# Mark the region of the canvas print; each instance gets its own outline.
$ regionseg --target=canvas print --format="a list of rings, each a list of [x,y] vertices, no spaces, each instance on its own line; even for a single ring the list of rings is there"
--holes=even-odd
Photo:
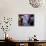
[[[34,26],[34,14],[19,14],[18,17],[18,25],[21,26]]]

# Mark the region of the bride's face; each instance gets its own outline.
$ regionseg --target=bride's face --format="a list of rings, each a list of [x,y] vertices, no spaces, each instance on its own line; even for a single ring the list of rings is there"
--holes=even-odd
[[[42,2],[42,0],[29,0],[30,4],[34,7],[36,8],[40,6]]]

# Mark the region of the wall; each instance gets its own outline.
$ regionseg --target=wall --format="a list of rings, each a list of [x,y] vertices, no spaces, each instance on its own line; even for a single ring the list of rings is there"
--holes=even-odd
[[[5,16],[8,17],[12,17],[13,19],[12,25],[10,29],[10,31],[8,31],[8,34],[10,34],[10,37],[13,37],[13,39],[20,40],[26,40],[30,38],[28,37],[32,37],[35,33],[37,35],[37,39],[41,40],[45,40],[45,33],[44,35],[45,31],[45,27],[44,29],[45,25],[45,18],[46,12],[45,14],[46,10],[46,6],[44,4],[43,7],[37,8],[32,8],[30,5],[28,0],[0,0],[0,20],[1,18],[1,17]],[[34,14],[35,16],[35,26],[33,27],[19,27],[18,24],[18,14]],[[1,31],[0,30],[0,35],[2,35],[2,33],[5,34]],[[0,39],[4,39],[4,37],[0,36]]]

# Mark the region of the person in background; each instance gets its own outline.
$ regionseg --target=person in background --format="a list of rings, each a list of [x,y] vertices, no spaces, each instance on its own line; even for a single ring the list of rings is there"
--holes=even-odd
[[[28,25],[29,24],[31,26],[35,25],[34,24],[34,15],[32,14],[33,15],[29,15]]]
[[[28,15],[24,15],[23,18],[23,26],[29,26],[28,22],[29,16]]]
[[[21,26],[23,25],[23,15],[19,15],[19,23],[18,21],[20,27]]]

